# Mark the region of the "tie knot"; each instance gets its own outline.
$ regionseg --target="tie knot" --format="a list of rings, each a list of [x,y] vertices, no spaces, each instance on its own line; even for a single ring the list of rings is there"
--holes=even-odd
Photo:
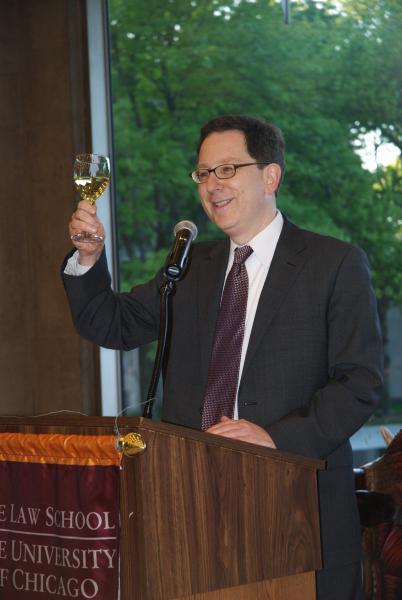
[[[243,264],[252,253],[253,253],[253,249],[251,247],[246,245],[247,246],[237,247],[234,252],[234,263],[237,264]]]

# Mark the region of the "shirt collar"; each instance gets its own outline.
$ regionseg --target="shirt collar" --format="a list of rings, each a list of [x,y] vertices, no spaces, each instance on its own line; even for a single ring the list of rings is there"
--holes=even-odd
[[[260,232],[251,240],[246,245],[252,246],[254,254],[263,265],[269,267],[274,252],[281,233],[284,221],[283,217],[280,211],[277,212],[273,220]],[[231,240],[230,241],[230,255],[232,256],[235,249],[240,246]]]

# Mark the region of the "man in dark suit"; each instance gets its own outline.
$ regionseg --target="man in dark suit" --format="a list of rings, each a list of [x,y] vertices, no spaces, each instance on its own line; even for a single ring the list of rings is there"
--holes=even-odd
[[[226,116],[209,121],[201,131],[197,166],[193,174],[204,210],[212,221],[228,235],[226,240],[194,244],[188,269],[175,294],[172,305],[172,329],[164,382],[163,420],[200,429],[211,404],[218,403],[217,421],[206,426],[208,432],[326,460],[327,469],[319,475],[320,518],[324,569],[316,576],[319,600],[356,600],[361,597],[360,556],[360,529],[354,494],[350,437],[368,418],[378,403],[382,380],[381,336],[366,256],[361,250],[349,244],[300,229],[283,217],[276,207],[276,196],[284,171],[284,146],[281,132],[274,126],[258,119],[242,116]],[[81,335],[109,348],[131,349],[157,338],[159,319],[159,289],[164,276],[160,273],[150,282],[137,287],[129,294],[117,294],[111,291],[103,245],[76,243],[77,251],[64,266],[64,280],[75,324]],[[250,246],[250,253],[245,263],[248,299],[242,323],[234,396],[229,408],[209,391],[214,384],[214,356],[225,351],[217,345],[220,303],[225,306],[223,290],[238,247]],[[104,232],[93,207],[81,202],[70,223],[70,235],[82,231]]]

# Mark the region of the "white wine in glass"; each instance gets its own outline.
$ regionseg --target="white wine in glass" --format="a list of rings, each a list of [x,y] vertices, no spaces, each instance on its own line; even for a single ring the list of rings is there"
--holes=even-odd
[[[85,200],[92,204],[99,198],[108,186],[110,179],[110,171],[109,158],[105,156],[93,154],[80,154],[75,157],[73,177],[75,186],[82,200]],[[74,241],[92,243],[97,243],[103,241],[103,237],[99,235],[87,232],[81,232],[70,237]]]

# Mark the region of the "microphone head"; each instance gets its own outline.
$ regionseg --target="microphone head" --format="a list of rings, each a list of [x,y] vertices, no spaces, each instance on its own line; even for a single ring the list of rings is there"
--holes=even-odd
[[[185,229],[189,230],[191,232],[192,236],[192,240],[195,240],[198,234],[198,230],[196,225],[192,222],[190,221],[184,220],[177,223],[174,228],[174,235],[176,235],[180,230]]]

